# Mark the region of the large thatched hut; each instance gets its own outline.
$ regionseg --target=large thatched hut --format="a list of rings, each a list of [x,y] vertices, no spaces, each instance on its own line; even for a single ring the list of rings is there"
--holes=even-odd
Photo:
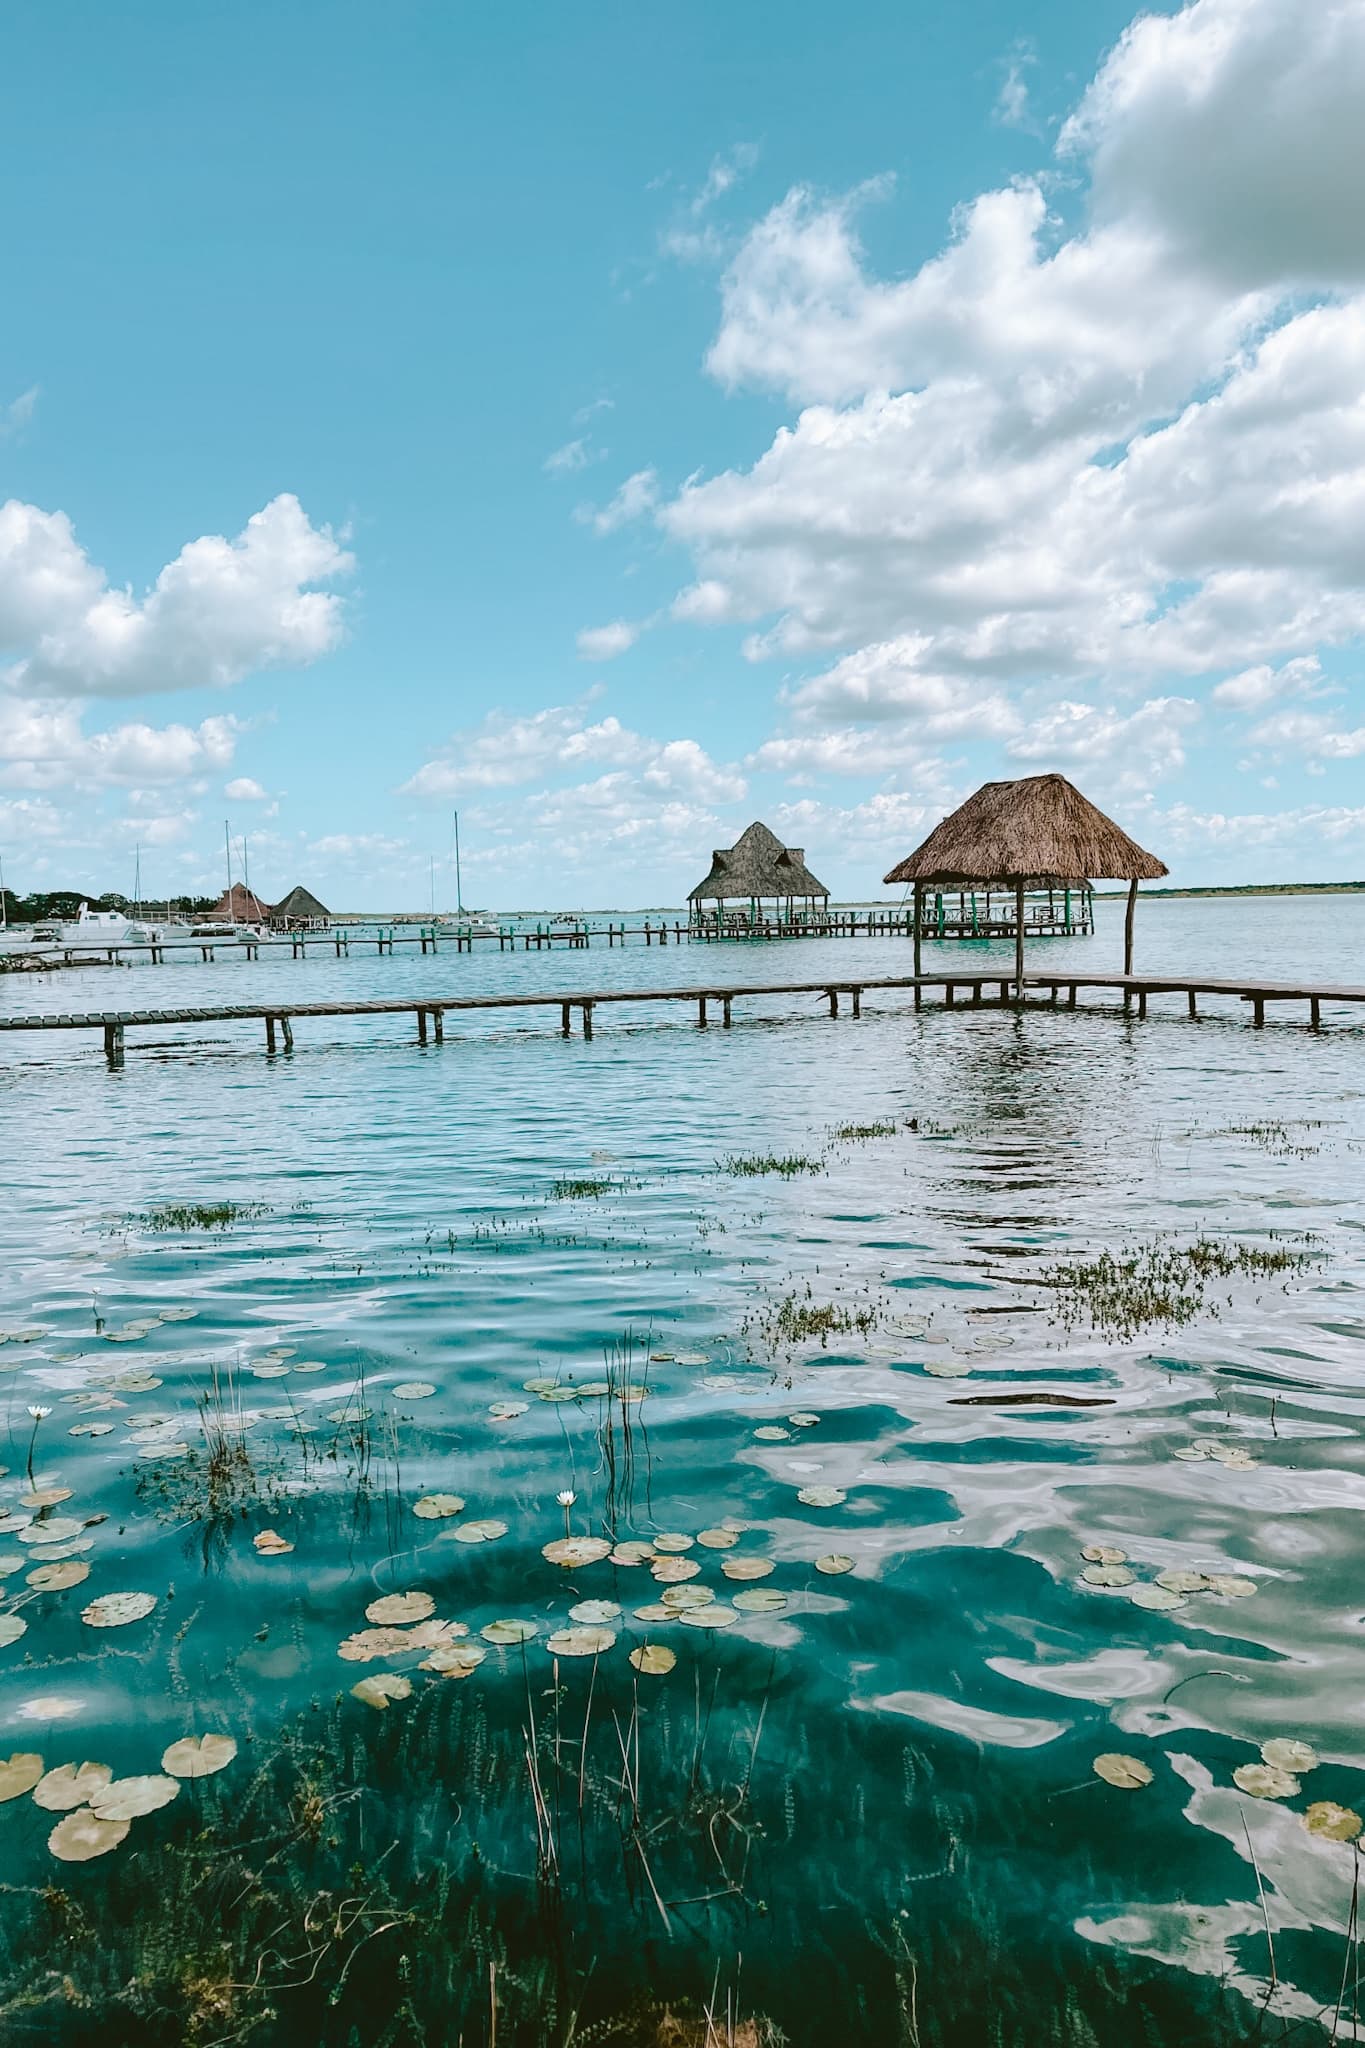
[[[1024,899],[1027,889],[1040,886],[1084,886],[1098,878],[1123,879],[1130,883],[1125,928],[1124,974],[1132,974],[1134,914],[1138,882],[1166,876],[1166,865],[1142,848],[1059,773],[987,784],[940,823],[911,855],[893,867],[883,879],[915,886],[915,974],[919,973],[923,891],[927,885],[1013,886],[1016,899],[1016,982],[1020,1000],[1023,994],[1025,916]]]
[[[285,930],[304,928],[327,924],[331,914],[313,893],[301,885],[296,885],[271,911],[269,921],[273,928]]]
[[[798,913],[807,915],[817,907],[828,910],[829,891],[808,869],[802,848],[786,847],[762,821],[753,822],[730,849],[714,849],[710,872],[688,895],[690,919],[695,928],[713,919],[717,925],[747,923],[750,929],[763,922],[765,903],[771,903],[774,920],[791,923]],[[708,915],[704,905],[716,906]]]
[[[235,923],[262,923],[271,916],[270,906],[266,904],[242,882],[234,882],[205,916],[210,921],[229,921]]]

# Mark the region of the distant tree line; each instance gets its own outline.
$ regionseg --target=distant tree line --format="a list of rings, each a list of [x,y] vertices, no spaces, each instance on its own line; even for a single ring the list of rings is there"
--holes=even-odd
[[[111,892],[96,896],[86,892],[68,890],[42,891],[19,897],[7,887],[3,892],[5,921],[13,925],[75,919],[83,901],[95,910],[114,910],[133,916],[137,906],[123,894]],[[149,900],[145,898],[140,908],[143,916],[184,914],[199,915],[211,910],[219,899],[212,896]]]

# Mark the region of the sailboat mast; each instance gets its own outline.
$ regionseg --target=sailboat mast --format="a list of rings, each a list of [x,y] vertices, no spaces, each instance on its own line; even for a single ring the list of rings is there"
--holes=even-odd
[[[454,849],[457,891],[457,914],[462,914],[463,910],[460,859],[458,809],[454,810]]]
[[[229,824],[226,820],[224,825],[225,839],[225,847],[227,878],[227,897],[229,920],[235,924],[235,908],[232,892],[232,867]]]
[[[244,884],[247,901],[247,914],[249,920],[253,915],[249,876],[249,864],[248,841],[247,834],[243,834],[243,850]]]
[[[3,870],[3,857],[0,855],[0,931],[7,930],[7,906]]]

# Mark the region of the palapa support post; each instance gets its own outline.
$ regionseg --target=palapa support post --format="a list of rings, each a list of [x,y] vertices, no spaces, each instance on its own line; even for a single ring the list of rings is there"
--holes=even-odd
[[[915,882],[913,894],[913,973],[916,979],[914,995],[914,1006],[918,1011],[922,1006],[922,991],[919,985],[919,979],[922,969],[922,884]]]
[[[104,1026],[104,1046],[107,1062],[111,1068],[121,1068],[124,1063],[124,1026],[118,1022],[106,1022]]]
[[[1135,908],[1137,899],[1138,881],[1136,877],[1130,881],[1126,908],[1124,932],[1124,973],[1126,977],[1131,977],[1133,970]],[[1124,1007],[1128,1009],[1130,1002],[1130,993],[1125,990]]]
[[[1025,884],[1022,878],[1017,881],[1015,893],[1016,923],[1015,974],[1016,1002],[1022,1006],[1024,1000],[1024,973],[1025,951],[1024,921],[1025,911]]]

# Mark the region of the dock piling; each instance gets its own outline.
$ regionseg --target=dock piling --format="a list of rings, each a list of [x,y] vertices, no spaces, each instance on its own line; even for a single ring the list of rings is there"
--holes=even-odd
[[[111,1068],[121,1068],[124,1063],[124,1026],[118,1022],[107,1022],[104,1027],[104,1044],[107,1061]]]

